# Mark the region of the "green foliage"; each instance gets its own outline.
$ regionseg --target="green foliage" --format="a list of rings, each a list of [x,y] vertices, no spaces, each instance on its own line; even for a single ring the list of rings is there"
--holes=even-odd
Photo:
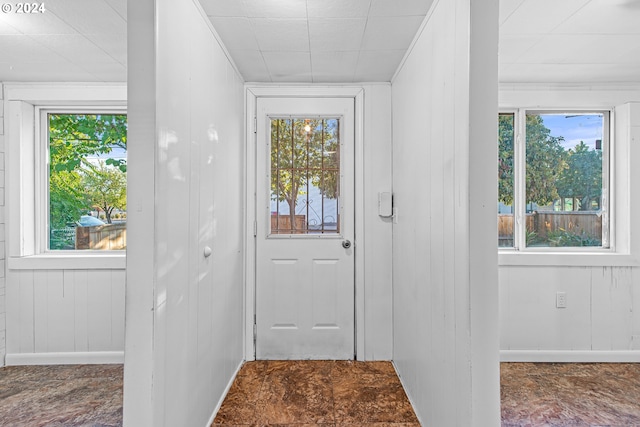
[[[272,199],[281,202],[288,202],[292,225],[294,221],[296,202],[299,196],[306,194],[307,185],[317,187],[326,198],[337,198],[339,190],[339,149],[337,120],[319,119],[274,119],[271,124],[271,189]]]
[[[94,168],[83,175],[82,180],[91,207],[97,207],[104,211],[107,223],[112,223],[111,215],[114,209],[126,210],[126,173],[119,169],[111,166],[107,166],[104,162],[100,162]]]
[[[588,146],[581,141],[575,148],[568,150],[568,154],[566,162],[567,166],[562,172],[557,183],[558,193],[560,197],[569,198],[576,198],[580,200],[580,211],[591,210],[592,201],[599,201],[602,191],[602,152],[599,150],[590,150]]]
[[[596,246],[601,246],[602,244],[601,240],[583,233],[577,233],[566,230],[560,227],[559,229],[547,232],[547,238],[549,246],[560,247],[573,247]]]
[[[498,150],[498,186],[499,201],[508,206],[513,204],[514,190],[514,114],[500,114],[498,124],[498,141],[499,145]]]
[[[103,208],[104,204],[96,203],[96,192],[117,193],[116,202],[117,207],[125,206],[121,200],[126,191],[126,160],[110,156],[116,148],[127,150],[127,117],[123,114],[109,114],[105,115],[95,114],[50,114],[49,119],[49,151],[50,155],[49,182],[49,217],[51,233],[50,242],[50,249],[67,248],[69,236],[58,235],[52,230],[61,230],[78,221],[81,215],[87,213],[94,205]],[[118,174],[118,178],[106,177],[106,168]],[[100,185],[117,186],[112,189],[99,188]],[[104,161],[97,164],[93,159],[103,157]],[[107,206],[112,211],[113,207]]]
[[[527,203],[535,203],[539,205],[547,205],[559,198],[557,187],[557,182],[566,165],[567,154],[561,143],[565,138],[551,136],[549,129],[545,127],[541,115],[526,115],[526,187]]]

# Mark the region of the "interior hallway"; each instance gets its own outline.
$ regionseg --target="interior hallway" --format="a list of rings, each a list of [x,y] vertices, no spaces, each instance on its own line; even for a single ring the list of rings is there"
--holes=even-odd
[[[214,425],[327,425],[374,425],[378,427],[406,427],[419,425],[389,362],[313,362],[251,362],[244,365],[215,420]],[[502,363],[501,368],[502,427],[551,426],[593,427],[597,426],[624,427],[640,426],[640,364],[588,364]],[[122,365],[70,365],[66,366],[25,366],[0,368],[0,426],[94,426],[109,427],[122,425]]]

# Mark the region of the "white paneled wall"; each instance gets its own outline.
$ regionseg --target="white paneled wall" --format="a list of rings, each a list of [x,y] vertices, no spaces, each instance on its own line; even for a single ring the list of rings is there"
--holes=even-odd
[[[56,363],[82,363],[112,361],[123,361],[124,337],[125,270],[9,270],[7,278],[7,299],[12,302],[7,308],[7,364]]]
[[[637,222],[637,213],[640,202],[640,188],[636,184],[640,178],[640,171],[635,166],[640,160],[640,103],[628,101],[640,99],[638,88],[628,87],[579,88],[514,86],[500,92],[501,104],[506,107],[524,107],[551,108],[569,105],[575,108],[615,108],[615,131],[613,143],[616,151],[614,169],[616,176],[613,191],[616,237],[621,254],[610,256],[573,257],[572,261],[562,265],[562,259],[571,259],[565,254],[555,254],[552,265],[533,261],[524,254],[502,254],[499,272],[500,296],[500,341],[503,361],[581,361],[586,362],[609,361],[640,361],[640,269],[637,265],[640,226]],[[566,292],[567,308],[556,308],[556,292]]]
[[[6,273],[5,266],[6,255],[5,244],[5,214],[4,210],[5,200],[4,194],[5,192],[4,155],[5,151],[4,132],[4,113],[3,90],[3,86],[0,82],[0,367],[5,366],[6,342],[6,282],[5,277]]]
[[[500,268],[501,302],[501,350],[516,350],[515,354],[506,353],[506,360],[552,360],[561,361],[580,360],[585,361],[622,360],[614,353],[640,349],[640,314],[637,309],[640,305],[639,269],[631,267],[581,267],[505,266]],[[567,292],[567,308],[556,309],[556,292]],[[588,353],[592,351],[597,352],[589,359]],[[631,360],[640,360],[636,354]]]
[[[244,83],[218,41],[197,1],[146,0],[129,3],[129,98],[130,149],[129,224],[127,263],[127,330],[125,359],[124,426],[206,426],[243,359],[244,195]],[[205,256],[205,249],[211,249],[211,256]]]
[[[394,363],[423,426],[499,426],[497,251],[494,246],[496,229],[486,225],[495,222],[495,173],[485,165],[495,164],[495,117],[497,104],[497,2],[483,2],[481,9],[475,1],[436,1],[409,55],[392,83],[394,204],[398,212],[393,231]]]

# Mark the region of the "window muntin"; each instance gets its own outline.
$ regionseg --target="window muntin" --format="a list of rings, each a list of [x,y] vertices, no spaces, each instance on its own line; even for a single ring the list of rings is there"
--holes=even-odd
[[[513,248],[520,249],[553,248],[557,250],[584,250],[588,248],[609,249],[609,211],[608,207],[609,171],[609,111],[531,111],[519,110],[514,113],[516,143],[513,151],[515,170],[512,180],[499,175],[499,194],[500,202],[509,201],[508,182],[514,182],[513,198],[516,215],[513,237]],[[506,122],[508,115],[499,115],[499,174],[501,162],[504,163],[506,142],[509,127]],[[499,242],[504,242],[505,226],[500,231]],[[504,243],[500,247],[509,247]],[[500,213],[499,220],[504,218]]]
[[[42,194],[46,194],[46,202],[42,204],[40,211],[46,211],[43,220],[46,236],[41,236],[46,249],[51,251],[70,250],[120,250],[126,248],[126,170],[127,118],[123,111],[95,110],[78,111],[58,110],[42,110],[45,167],[46,171]]]
[[[340,119],[330,117],[318,118],[271,118],[270,153],[270,184],[271,188],[270,235],[312,234],[319,235],[335,235],[340,233]]]

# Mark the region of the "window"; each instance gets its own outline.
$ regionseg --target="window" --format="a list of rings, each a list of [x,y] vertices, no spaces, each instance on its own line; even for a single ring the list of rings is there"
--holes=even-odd
[[[499,114],[498,121],[498,190],[499,194],[498,217],[498,246],[502,248],[527,249],[552,248],[556,250],[584,248],[609,249],[609,243],[609,111],[546,111],[518,110]]]
[[[336,234],[340,233],[339,208],[340,158],[340,120],[336,118],[292,118],[284,119],[276,118],[271,120],[270,159],[271,189],[270,234]]]
[[[46,250],[54,251],[65,250],[120,250],[126,248],[126,173],[127,117],[122,110],[70,110],[42,109],[41,114],[42,155],[46,164],[41,194],[46,195],[46,199],[37,210],[45,213],[40,220],[46,233],[39,237],[40,243]]]

